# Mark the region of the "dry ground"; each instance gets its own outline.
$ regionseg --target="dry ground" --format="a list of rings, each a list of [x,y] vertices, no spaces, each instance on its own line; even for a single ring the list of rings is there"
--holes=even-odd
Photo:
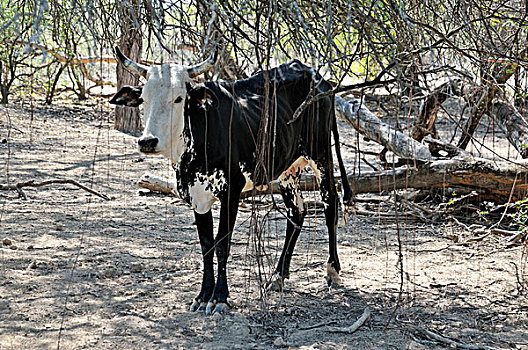
[[[339,231],[339,249],[342,265],[343,288],[329,290],[322,285],[326,259],[327,241],[321,208],[314,207],[299,242],[292,268],[292,276],[283,292],[263,296],[258,283],[268,276],[277,258],[283,237],[284,221],[278,212],[270,209],[270,198],[244,202],[237,223],[229,266],[230,290],[234,305],[229,314],[210,317],[186,311],[201,282],[201,258],[191,209],[176,198],[153,194],[143,195],[134,182],[146,171],[168,176],[172,174],[162,158],[146,158],[137,152],[134,138],[113,130],[108,108],[93,104],[32,105],[28,103],[0,108],[0,184],[56,178],[77,180],[113,198],[107,201],[69,185],[55,185],[25,190],[29,200],[20,199],[16,192],[0,192],[0,237],[5,244],[0,243],[0,349],[134,349],[221,348],[386,349],[439,349],[445,347],[424,337],[412,326],[418,326],[469,345],[479,345],[505,349],[528,348],[528,299],[519,293],[515,267],[525,267],[521,246],[507,247],[499,236],[466,246],[455,245],[447,236],[465,233],[449,221],[424,224],[409,217],[382,216],[388,205],[374,203],[372,210],[382,214],[375,216],[353,215]],[[354,334],[330,333],[328,326],[349,326],[358,318],[367,306],[372,312],[372,318]],[[348,127],[341,124],[344,143],[353,144],[355,139]],[[402,240],[403,274],[398,267],[398,237]],[[352,163],[354,155],[348,150],[345,154]],[[316,200],[313,194],[306,194],[307,200]]]

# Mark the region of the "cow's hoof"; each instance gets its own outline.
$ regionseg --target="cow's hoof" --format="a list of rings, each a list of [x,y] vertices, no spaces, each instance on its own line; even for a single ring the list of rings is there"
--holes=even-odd
[[[195,299],[191,305],[189,310],[191,311],[189,312],[204,311],[206,307],[206,303]]]
[[[267,283],[266,289],[269,291],[282,291],[284,283],[284,278],[277,273],[274,273],[271,277],[269,281]]]
[[[325,277],[326,283],[328,287],[338,287],[342,285],[342,282],[338,272],[336,270],[329,262],[327,265],[327,276]]]
[[[206,315],[223,314],[227,309],[228,311],[229,305],[226,303],[217,303],[213,301],[212,301],[207,304],[206,311],[205,310]]]

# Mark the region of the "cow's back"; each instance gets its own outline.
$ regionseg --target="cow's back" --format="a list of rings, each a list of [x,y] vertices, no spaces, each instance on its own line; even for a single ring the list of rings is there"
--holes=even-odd
[[[262,157],[268,176],[275,178],[290,166],[292,161],[302,155],[316,159],[322,142],[328,135],[328,116],[330,105],[329,98],[320,100],[316,105],[309,106],[297,121],[290,123],[297,108],[307,99],[313,88],[317,86],[316,94],[332,88],[327,81],[313,81],[313,71],[296,59],[275,68],[260,72],[249,78],[232,82],[205,82],[205,86],[215,94],[218,100],[217,107],[198,113],[192,111],[190,121],[197,161],[209,169],[221,167],[227,169],[229,160],[252,171],[256,165],[255,155]],[[266,130],[266,135],[258,134],[261,130]],[[262,123],[265,116],[266,123]],[[262,182],[257,179],[256,184]]]

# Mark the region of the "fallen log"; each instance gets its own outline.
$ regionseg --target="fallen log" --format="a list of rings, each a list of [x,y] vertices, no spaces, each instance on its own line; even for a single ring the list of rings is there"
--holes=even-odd
[[[521,200],[528,195],[528,161],[523,161],[516,163],[505,161],[496,161],[480,158],[456,158],[423,163],[417,166],[406,166],[390,170],[364,172],[356,176],[348,175],[348,180],[354,194],[389,192],[395,190],[412,188],[416,189],[447,188],[461,189],[478,193],[480,200],[490,200],[499,203]],[[156,192],[167,193],[174,193],[175,186],[172,180],[164,179],[157,176],[156,187],[150,186],[148,181],[138,182],[138,185]],[[314,175],[309,174],[301,177],[299,185],[302,191],[318,191],[318,182]],[[243,198],[259,195],[280,193],[278,182],[271,182],[266,190],[243,192]]]
[[[417,167],[402,167],[392,170],[364,173],[354,178],[348,177],[354,193],[363,193],[395,190],[409,188],[419,189],[442,188],[457,188],[477,192],[481,200],[491,200],[501,203],[507,202],[511,197],[512,201],[520,200],[526,197],[528,193],[528,162],[524,161],[517,163],[505,161],[496,161],[480,158],[454,158],[456,159],[438,160],[422,164]]]
[[[432,160],[434,159],[427,145],[421,143],[400,131],[383,122],[369,110],[366,106],[354,99],[346,100],[339,96],[335,96],[335,106],[337,115],[361,133],[370,139],[382,145],[400,157],[407,159],[414,159],[424,161]]]

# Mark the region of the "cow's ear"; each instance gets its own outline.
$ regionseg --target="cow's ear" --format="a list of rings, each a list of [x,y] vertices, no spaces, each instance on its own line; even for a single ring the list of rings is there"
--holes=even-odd
[[[188,90],[188,95],[190,99],[199,105],[203,105],[206,108],[216,108],[218,105],[218,99],[215,93],[210,89],[204,85],[200,84],[200,85],[195,86]]]
[[[132,107],[136,107],[143,103],[143,99],[140,97],[142,92],[142,87],[135,87],[126,85],[121,88],[113,97],[113,98],[108,102],[112,104],[125,106]]]

